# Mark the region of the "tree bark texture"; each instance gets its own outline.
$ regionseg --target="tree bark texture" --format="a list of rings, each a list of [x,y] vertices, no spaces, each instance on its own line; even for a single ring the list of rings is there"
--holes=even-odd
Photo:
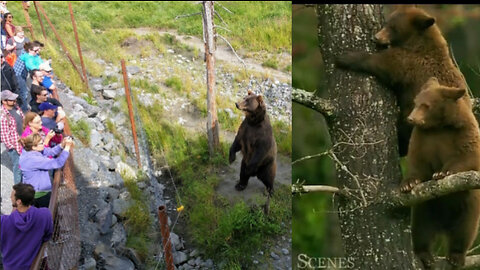
[[[213,23],[214,9],[214,5],[212,1],[203,1],[203,28],[205,47],[206,74],[207,88],[207,132],[209,147],[209,152],[211,156],[220,148],[219,135],[218,119],[217,115],[216,104],[215,75],[215,71],[214,67],[215,63],[215,59],[214,54],[216,49],[215,38],[215,31]]]
[[[318,5],[316,10],[319,21],[318,34],[321,52],[325,62],[328,98],[335,111],[328,121],[333,145],[338,145],[334,151],[337,165],[336,169],[339,188],[357,189],[358,198],[339,197],[338,204],[341,231],[347,258],[352,258],[356,269],[418,269],[412,250],[409,219],[405,214],[392,213],[387,203],[377,203],[380,196],[398,188],[401,177],[395,125],[398,111],[393,93],[381,85],[371,76],[336,69],[334,65],[335,56],[351,51],[373,51],[375,47],[372,38],[381,27],[383,18],[381,5],[350,5]]]

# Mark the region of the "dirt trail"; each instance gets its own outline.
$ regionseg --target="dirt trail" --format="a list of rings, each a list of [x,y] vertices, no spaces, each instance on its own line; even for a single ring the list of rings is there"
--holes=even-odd
[[[152,33],[157,33],[161,35],[165,34],[169,34],[173,35],[181,42],[197,49],[203,52],[205,47],[203,40],[194,36],[182,35],[179,34],[175,31],[171,30],[167,31],[148,28],[135,28],[134,31],[137,35],[144,35]],[[247,70],[252,70],[258,72],[266,72],[270,74],[277,80],[284,82],[291,83],[291,74],[287,73],[263,66],[254,59],[242,57],[241,57],[247,67]],[[218,60],[234,64],[240,66],[244,66],[235,55],[228,45],[222,40],[218,38],[217,45],[217,49],[215,53],[215,58]],[[282,55],[282,58],[289,58],[288,61],[291,61],[291,56],[289,55]],[[238,55],[238,49],[237,52]]]

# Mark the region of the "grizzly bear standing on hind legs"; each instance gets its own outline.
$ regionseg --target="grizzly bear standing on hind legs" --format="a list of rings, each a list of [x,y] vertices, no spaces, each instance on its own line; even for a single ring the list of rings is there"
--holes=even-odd
[[[236,156],[236,152],[241,151],[243,156],[241,164],[240,181],[235,185],[236,190],[241,191],[247,187],[249,178],[255,176],[263,182],[268,192],[267,202],[264,210],[268,213],[269,203],[269,199],[273,192],[273,186],[276,173],[276,155],[277,153],[276,144],[269,118],[266,112],[266,108],[262,96],[253,94],[250,90],[247,95],[242,101],[236,103],[236,107],[245,113],[245,118],[240,126],[234,141],[229,152],[229,162],[234,163]]]
[[[407,122],[407,117],[413,108],[413,101],[424,83],[431,77],[435,77],[439,80],[440,84],[445,86],[466,88],[463,76],[454,64],[450,56],[447,44],[438,27],[435,23],[435,19],[422,10],[411,5],[398,7],[390,16],[385,25],[374,37],[377,44],[385,48],[375,53],[359,52],[350,52],[340,56],[336,60],[336,65],[341,68],[365,73],[376,76],[378,80],[394,91],[400,109],[400,113],[397,123],[399,152],[401,156],[406,156],[409,140],[413,128]],[[469,99],[468,95],[464,95],[464,99]]]
[[[437,78],[431,77],[415,99],[415,106],[407,120],[414,125],[407,156],[408,166],[408,173],[401,185],[401,192],[408,192],[418,183],[432,180],[439,180],[448,175],[471,170],[480,171],[480,134],[478,124],[466,99],[461,98],[467,94],[464,88],[445,87],[439,84]],[[432,245],[438,236],[442,233],[446,235],[448,243],[448,252],[447,261],[454,267],[464,266],[466,253],[473,243],[478,232],[480,215],[480,189],[457,192],[421,203],[412,207],[412,237],[415,254],[420,258],[426,269],[432,269],[434,262],[432,251]]]

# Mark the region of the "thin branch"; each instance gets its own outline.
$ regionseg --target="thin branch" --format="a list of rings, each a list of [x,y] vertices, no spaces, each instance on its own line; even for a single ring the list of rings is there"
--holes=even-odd
[[[467,254],[470,254],[474,252],[475,250],[480,249],[480,245],[477,245],[477,246],[467,251]]]
[[[229,32],[230,32],[232,31],[227,28],[217,25],[215,25],[214,28],[219,28],[225,30]]]
[[[174,20],[181,19],[179,18],[184,18],[193,16],[200,15],[203,13],[201,12],[197,12],[195,13],[187,14],[183,15],[179,15],[174,18]]]
[[[480,269],[480,255],[470,255],[472,256],[467,256],[465,260],[465,265],[461,267],[454,269],[465,270],[476,270]],[[450,269],[451,267],[447,262],[445,257],[440,257],[435,264],[434,270],[435,269]]]
[[[224,6],[220,3],[219,2],[215,2],[216,5],[218,5],[225,10],[231,14],[233,14],[235,13],[231,11]]]
[[[219,14],[216,10],[214,10],[214,14],[221,20],[221,22],[227,26],[228,26],[228,25]]]
[[[303,157],[292,162],[291,165],[293,165],[299,162],[306,161],[304,160],[312,159],[318,157],[325,156],[323,155],[328,155],[331,150],[327,150],[327,151],[321,153],[308,156]]]
[[[292,88],[292,101],[310,108],[322,114],[326,117],[332,117],[334,114],[335,108],[330,101],[316,96],[312,93],[304,90]]]
[[[237,58],[243,65],[246,71],[247,69],[247,67],[244,61],[240,58],[231,44],[222,36],[217,33],[216,36],[221,38],[221,39],[227,43],[227,44],[231,49]]]
[[[321,185],[303,185],[302,188],[302,193],[317,192],[322,192],[339,193],[343,193],[341,192],[343,191],[336,187]]]
[[[448,176],[438,181],[432,180],[422,183],[414,187],[410,193],[401,193],[398,189],[388,194],[385,201],[393,207],[410,206],[452,193],[457,192],[474,189],[480,189],[480,172],[476,171],[470,171],[466,172],[463,172]]]
[[[368,205],[367,201],[365,197],[364,192],[361,187],[360,182],[357,175],[355,175],[351,172],[348,169],[345,164],[342,163],[333,152],[334,151],[330,151],[329,156],[339,165],[341,169],[353,178],[359,190],[363,204],[365,207]]]

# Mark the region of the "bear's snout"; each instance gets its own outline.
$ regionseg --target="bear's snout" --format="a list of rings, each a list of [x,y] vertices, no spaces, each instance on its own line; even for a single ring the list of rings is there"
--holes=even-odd
[[[237,109],[240,109],[239,105],[237,104],[239,103],[235,103]]]

